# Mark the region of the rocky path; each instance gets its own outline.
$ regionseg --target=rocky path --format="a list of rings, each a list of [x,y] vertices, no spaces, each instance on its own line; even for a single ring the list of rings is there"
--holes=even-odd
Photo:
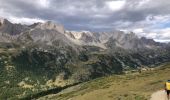
[[[163,90],[159,90],[161,91],[158,91],[152,94],[151,99],[149,100],[168,100],[167,97],[166,92]]]

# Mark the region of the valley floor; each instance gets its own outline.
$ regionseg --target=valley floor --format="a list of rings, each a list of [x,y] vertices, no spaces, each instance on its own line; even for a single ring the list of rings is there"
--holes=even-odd
[[[166,64],[160,66],[153,70],[142,72],[141,73],[135,72],[125,75],[116,75],[100,78],[87,82],[83,83],[73,87],[66,89],[61,92],[57,94],[54,94],[39,98],[39,100],[147,100],[151,98],[151,94],[164,88],[164,82],[170,78],[170,63],[166,63]]]

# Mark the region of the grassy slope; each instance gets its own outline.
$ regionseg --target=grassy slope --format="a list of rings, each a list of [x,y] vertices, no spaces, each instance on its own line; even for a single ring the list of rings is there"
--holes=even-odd
[[[168,79],[170,79],[170,63],[167,63],[156,69],[155,70],[143,72],[139,74],[140,73],[136,73],[125,75],[115,75],[107,77],[99,78],[82,84],[76,87],[69,90],[69,89],[66,90],[61,93],[54,95],[49,95],[45,97],[39,98],[43,100],[49,99],[59,100],[68,100],[69,98],[73,98],[70,100],[148,100],[153,92],[163,89],[164,85],[164,81],[165,81]]]

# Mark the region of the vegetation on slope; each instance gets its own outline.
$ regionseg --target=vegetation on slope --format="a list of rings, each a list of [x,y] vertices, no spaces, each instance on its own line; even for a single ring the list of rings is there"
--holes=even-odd
[[[150,67],[151,65],[158,64],[162,63],[166,61],[169,61],[170,57],[169,52],[160,51],[160,53],[156,54],[159,51],[151,52],[148,55],[146,52],[142,53],[124,52],[116,52],[112,53],[105,51],[98,51],[98,49],[94,49],[96,47],[90,48],[85,48],[85,50],[77,52],[68,47],[62,48],[54,48],[46,50],[37,47],[33,48],[25,48],[1,47],[0,50],[0,88],[2,91],[0,94],[0,99],[9,99],[13,100],[21,98],[35,94],[58,87],[62,86],[66,86],[70,84],[88,81],[100,77],[107,76],[115,74],[122,74],[126,71],[137,69],[140,69],[142,65],[146,67]],[[93,49],[91,52],[89,49]],[[155,53],[156,55],[158,56],[154,57]]]
[[[164,89],[164,82],[169,79],[170,73],[170,63],[166,63],[153,70],[149,70],[141,73],[135,72],[125,75],[114,75],[106,77],[99,78],[76,86],[69,89],[67,89],[60,93],[56,94],[50,95],[40,98],[40,100],[49,100],[47,99],[54,100],[69,100],[67,99],[74,100],[148,100],[153,92],[157,91],[161,89]]]

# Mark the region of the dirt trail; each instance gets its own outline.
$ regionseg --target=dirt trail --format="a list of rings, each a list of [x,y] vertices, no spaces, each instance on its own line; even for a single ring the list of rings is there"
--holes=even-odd
[[[149,100],[168,100],[167,97],[166,92],[163,90],[159,90],[161,91],[158,91],[152,94],[151,99]]]

